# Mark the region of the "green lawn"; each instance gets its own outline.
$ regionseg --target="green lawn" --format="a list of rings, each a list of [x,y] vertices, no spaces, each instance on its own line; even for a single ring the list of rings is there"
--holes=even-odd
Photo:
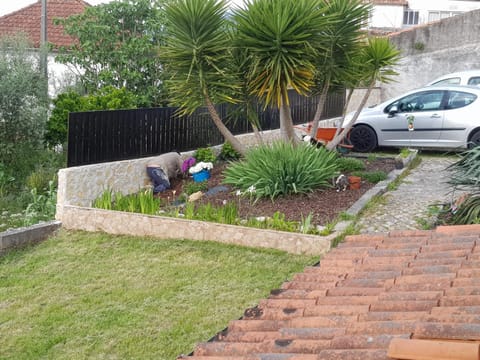
[[[171,241],[91,233],[61,231],[57,236],[34,247],[12,252],[0,258],[0,359],[174,359],[177,355],[192,352],[195,343],[205,341],[227,326],[228,322],[241,316],[245,308],[256,305],[260,299],[266,297],[271,289],[279,287],[281,283],[319,258],[308,256],[296,256],[273,250],[261,250],[209,242]]]

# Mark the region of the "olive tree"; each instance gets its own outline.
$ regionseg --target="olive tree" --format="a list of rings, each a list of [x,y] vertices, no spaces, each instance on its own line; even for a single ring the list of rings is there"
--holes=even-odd
[[[18,164],[20,159],[18,158],[21,153],[30,153],[30,159],[33,152],[42,145],[43,135],[48,111],[47,81],[40,70],[38,54],[29,51],[32,47],[24,37],[16,36],[8,38],[3,38],[0,42],[0,163],[7,167]]]

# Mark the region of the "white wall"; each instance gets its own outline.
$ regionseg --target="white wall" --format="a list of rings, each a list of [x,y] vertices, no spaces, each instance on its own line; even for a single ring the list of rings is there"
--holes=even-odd
[[[401,28],[403,21],[403,6],[378,5],[373,8],[370,20],[370,27],[379,28]]]
[[[49,94],[52,99],[54,98],[66,88],[67,86],[75,84],[75,75],[71,69],[66,65],[55,62],[55,55],[49,55],[48,60],[48,73],[49,81],[48,90]]]

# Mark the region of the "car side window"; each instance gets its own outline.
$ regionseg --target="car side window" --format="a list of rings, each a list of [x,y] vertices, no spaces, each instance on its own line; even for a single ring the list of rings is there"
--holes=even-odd
[[[426,111],[433,111],[442,109],[442,101],[444,94],[444,90],[437,90],[433,91],[425,91],[408,95],[396,101],[388,106],[385,110],[386,113],[389,113],[391,108],[395,106],[399,113],[413,112]]]
[[[468,105],[472,103],[478,97],[474,94],[465,92],[455,91],[449,91],[449,95],[447,104],[446,109],[455,109],[463,107]]]
[[[475,86],[480,85],[480,77],[470,77],[468,81],[468,85],[473,85]]]
[[[443,79],[432,84],[433,85],[456,85],[460,84],[461,80],[461,78],[459,77],[455,77],[451,78]]]

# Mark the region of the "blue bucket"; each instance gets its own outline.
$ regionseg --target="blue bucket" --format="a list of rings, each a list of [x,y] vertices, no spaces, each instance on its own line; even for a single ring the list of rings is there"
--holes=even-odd
[[[205,169],[199,172],[192,174],[194,182],[202,182],[208,180],[210,177],[210,171]]]

